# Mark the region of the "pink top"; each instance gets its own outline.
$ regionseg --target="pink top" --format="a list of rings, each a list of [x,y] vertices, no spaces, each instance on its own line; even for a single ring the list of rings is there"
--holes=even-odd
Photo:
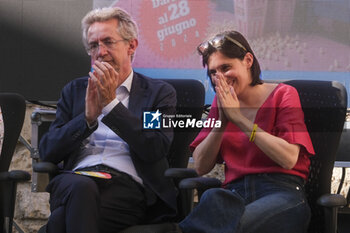
[[[292,174],[307,179],[310,165],[309,157],[315,153],[304,121],[304,114],[302,110],[298,93],[294,87],[281,83],[273,91],[258,110],[254,121],[260,128],[269,133],[283,139],[292,144],[298,144],[301,146],[298,160],[294,168],[290,170],[283,168],[272,160],[261,151],[253,142],[249,142],[249,138],[233,123],[228,123],[224,133],[222,142],[219,153],[219,158],[225,162],[225,181],[223,185],[227,184],[234,180],[249,174],[264,173],[279,173]],[[208,135],[211,130],[210,128],[203,128],[195,140],[191,143],[190,147],[192,152],[201,141]],[[218,112],[216,96],[215,95],[208,117],[218,119]]]

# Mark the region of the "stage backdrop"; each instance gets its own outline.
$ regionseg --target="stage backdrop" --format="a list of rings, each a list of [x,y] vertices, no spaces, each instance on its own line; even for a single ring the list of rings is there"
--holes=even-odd
[[[262,79],[304,79],[337,80],[341,82],[350,90],[350,0],[226,0],[93,0],[89,9],[110,6],[120,6],[130,13],[138,24],[140,33],[139,44],[134,62],[135,70],[155,78],[175,78],[198,79],[206,86],[206,103],[211,103],[214,93],[206,76],[206,70],[202,67],[200,57],[195,50],[197,45],[214,33],[222,30],[233,29],[239,31],[246,36],[255,52],[263,71]],[[43,100],[50,100],[57,96],[57,90],[63,83],[59,83],[54,89],[51,85],[47,91],[52,94],[41,95]],[[60,81],[67,81],[73,77],[72,73],[66,75],[62,73]],[[83,6],[76,4],[81,15],[88,8],[87,3]],[[80,24],[80,18],[70,16],[69,21],[75,24]],[[89,64],[81,68],[80,73],[87,74]],[[74,68],[74,58],[66,56],[64,62],[71,61]],[[56,78],[48,73],[47,78],[54,84]],[[40,98],[40,92],[34,95],[27,92],[29,96]],[[80,30],[75,30],[75,37],[80,37]],[[53,25],[46,33],[57,30]],[[69,48],[73,42],[71,41],[62,47]],[[87,61],[85,53],[80,61]],[[29,84],[28,76],[23,78]],[[43,61],[44,65],[50,61]],[[70,13],[60,12],[66,15]]]

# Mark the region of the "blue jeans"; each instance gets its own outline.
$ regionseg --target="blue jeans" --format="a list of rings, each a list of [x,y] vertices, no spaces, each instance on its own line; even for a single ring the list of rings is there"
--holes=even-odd
[[[300,233],[307,232],[308,224],[311,216],[310,209],[305,196],[303,188],[303,179],[296,176],[281,174],[259,174],[247,176],[228,185],[225,189],[221,188],[215,188],[207,190],[202,196],[200,202],[197,206],[179,225],[184,233],[282,233]]]

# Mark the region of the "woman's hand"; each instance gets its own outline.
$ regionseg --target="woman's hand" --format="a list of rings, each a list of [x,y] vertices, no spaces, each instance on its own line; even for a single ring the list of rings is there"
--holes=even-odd
[[[242,117],[242,115],[240,111],[240,104],[237,96],[235,92],[233,87],[228,85],[223,75],[221,74],[217,74],[215,78],[214,76],[216,86],[215,88],[218,100],[218,103],[220,118],[224,118],[220,115],[224,115],[226,119],[234,123],[235,122],[240,118]]]
[[[228,121],[224,113],[219,99],[217,95],[217,106],[219,114],[219,120],[221,121],[222,125],[221,129],[222,128],[225,128],[227,124]],[[216,90],[218,79],[216,77],[213,77],[213,81],[215,84],[215,88]]]

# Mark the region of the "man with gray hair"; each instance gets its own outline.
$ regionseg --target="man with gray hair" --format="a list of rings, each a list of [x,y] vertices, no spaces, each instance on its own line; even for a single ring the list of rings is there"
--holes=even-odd
[[[83,41],[87,51],[91,58],[92,69],[89,76],[73,80],[64,87],[57,106],[56,119],[52,124],[48,133],[43,136],[39,148],[41,159],[58,164],[63,161],[63,171],[52,179],[47,188],[50,193],[50,204],[51,214],[47,226],[47,232],[88,233],[98,233],[117,232],[129,226],[150,222],[157,222],[174,216],[176,212],[176,190],[173,184],[164,177],[164,172],[168,167],[166,156],[172,142],[173,134],[171,130],[160,129],[154,130],[142,130],[142,111],[158,111],[170,115],[175,113],[176,97],[175,91],[170,85],[158,80],[151,79],[133,71],[132,62],[138,44],[136,24],[126,12],[119,8],[104,8],[91,11],[82,20]]]

